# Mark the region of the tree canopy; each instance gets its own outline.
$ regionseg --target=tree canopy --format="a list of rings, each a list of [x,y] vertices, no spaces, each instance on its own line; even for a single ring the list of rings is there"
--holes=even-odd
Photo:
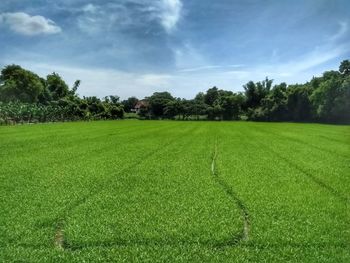
[[[30,71],[24,69],[17,65],[10,65],[2,69],[0,77],[0,100],[5,102],[14,101],[26,102],[30,103],[34,103],[38,102],[39,95],[43,93],[44,89],[45,81],[43,80],[37,75]]]

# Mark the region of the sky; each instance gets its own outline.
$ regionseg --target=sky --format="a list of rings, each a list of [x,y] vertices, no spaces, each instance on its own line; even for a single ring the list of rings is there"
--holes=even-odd
[[[242,86],[250,80],[259,81],[267,77],[274,79],[274,83],[286,82],[290,84],[305,82],[327,70],[337,70],[342,59],[350,59],[350,0],[131,0],[0,0],[0,67],[10,64],[18,64],[44,77],[53,72],[58,72],[71,87],[76,79],[82,80],[78,91],[79,95],[103,97],[109,95],[117,95],[123,98],[134,96],[141,98],[148,96],[157,91],[169,91],[176,97],[192,98],[199,92],[215,86],[222,89],[242,92]]]

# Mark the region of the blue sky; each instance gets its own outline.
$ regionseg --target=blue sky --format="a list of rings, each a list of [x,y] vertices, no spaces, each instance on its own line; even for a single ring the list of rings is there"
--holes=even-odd
[[[220,88],[236,91],[242,90],[242,85],[250,80],[259,81],[267,76],[276,82],[301,83],[330,69],[337,69],[341,60],[350,59],[350,1],[344,0],[161,0],[0,0],[0,66],[15,63],[44,76],[54,71],[58,73],[71,85],[76,78],[83,82],[77,93],[81,95],[118,95],[124,98],[134,95],[141,98],[155,91],[169,91],[176,96],[190,98],[200,91],[204,91],[215,85]]]

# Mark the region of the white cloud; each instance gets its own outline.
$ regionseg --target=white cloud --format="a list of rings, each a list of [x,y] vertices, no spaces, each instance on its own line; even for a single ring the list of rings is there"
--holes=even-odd
[[[0,14],[0,23],[8,26],[12,30],[17,33],[30,36],[34,35],[45,34],[55,34],[61,32],[61,28],[54,23],[53,21],[42,16],[31,16],[25,13],[21,12],[16,12],[14,13],[4,13]]]
[[[81,7],[79,11],[84,11],[77,16],[78,26],[84,31],[90,33],[97,33],[110,30],[115,30],[132,27],[144,27],[154,22],[160,25],[167,33],[171,33],[176,27],[181,17],[182,7],[183,5],[181,0],[119,0],[118,2],[95,4],[87,4]],[[131,2],[133,5],[130,7]]]
[[[168,86],[172,77],[171,75],[163,74],[142,74],[135,79],[136,84],[143,86],[146,85],[152,87],[157,87]]]
[[[162,25],[167,32],[171,32],[176,26],[181,16],[182,6],[183,6],[181,1],[179,0],[161,0],[160,7],[161,12],[160,13],[159,17]]]

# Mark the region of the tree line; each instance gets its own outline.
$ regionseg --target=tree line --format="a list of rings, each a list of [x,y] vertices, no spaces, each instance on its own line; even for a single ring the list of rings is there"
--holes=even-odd
[[[284,83],[274,85],[272,80],[267,78],[262,81],[256,82],[250,81],[243,86],[244,92],[235,92],[219,89],[215,87],[199,93],[192,99],[175,98],[168,92],[156,92],[150,96],[142,99],[133,97],[120,101],[118,96],[109,96],[102,99],[95,97],[79,97],[76,92],[80,84],[78,79],[71,89],[57,73],[52,73],[44,79],[32,72],[24,69],[17,65],[10,65],[2,69],[0,77],[0,122],[35,122],[74,120],[109,119],[121,119],[127,114],[133,114],[142,119],[170,119],[193,120],[205,119],[212,120],[237,120],[270,121],[314,122],[337,123],[350,123],[350,60],[345,60],[341,63],[338,71],[325,71],[321,77],[314,77],[309,81],[303,84],[288,85]]]
[[[158,92],[142,100],[140,105],[136,97],[132,97],[122,102],[124,106],[125,111],[131,111],[138,102],[141,107],[138,111],[140,116],[144,118],[155,119],[161,119],[165,118],[172,119],[176,118],[185,119],[198,119],[203,118],[211,120],[236,120],[243,119],[255,121],[281,121],[304,122],[349,123],[350,123],[350,60],[345,60],[341,63],[338,71],[325,71],[321,77],[314,77],[309,81],[303,84],[288,85],[284,82],[273,86],[273,80],[266,78],[265,80],[257,82],[250,81],[243,86],[244,91],[235,93],[231,91],[222,90],[215,87],[209,89],[204,93],[198,93],[194,98],[190,100],[175,98],[168,92]]]

